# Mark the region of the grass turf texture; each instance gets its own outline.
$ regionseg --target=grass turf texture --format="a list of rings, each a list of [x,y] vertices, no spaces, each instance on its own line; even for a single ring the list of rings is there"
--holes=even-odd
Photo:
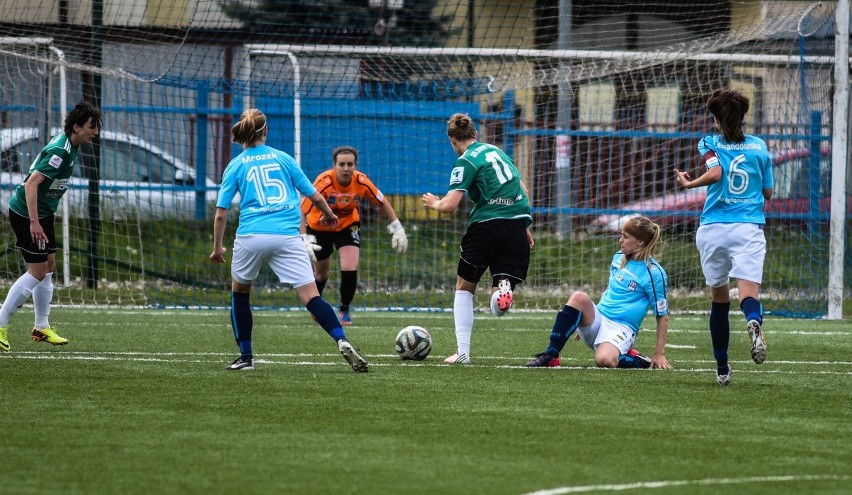
[[[370,360],[370,374],[353,373],[330,340],[305,312],[255,311],[256,371],[227,373],[222,368],[237,355],[226,311],[92,310],[61,307],[53,310],[52,321],[71,343],[61,348],[30,341],[27,324],[33,314],[26,307],[14,318],[10,333],[12,353],[0,353],[2,493],[401,493],[412,494],[459,493],[519,494],[554,488],[553,493],[644,493],[667,494],[763,493],[848,494],[852,418],[850,412],[852,323],[768,318],[766,325],[769,352],[766,364],[752,364],[742,316],[732,315],[732,385],[722,389],[715,380],[705,316],[672,316],[668,355],[676,371],[594,369],[591,351],[573,340],[566,348],[560,369],[525,369],[522,364],[547,345],[552,313],[513,313],[499,320],[480,312],[475,320],[472,367],[447,367],[440,363],[455,347],[451,313],[353,313],[355,325],[345,330]],[[392,338],[407,324],[425,325],[435,341],[432,355],[422,363],[403,362],[395,356]],[[648,318],[636,344],[641,351],[652,353],[654,334]]]

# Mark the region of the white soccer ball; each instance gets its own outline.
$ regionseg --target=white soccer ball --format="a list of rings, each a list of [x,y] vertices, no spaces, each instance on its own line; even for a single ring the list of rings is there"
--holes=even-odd
[[[397,334],[395,341],[395,349],[400,358],[404,360],[423,360],[428,356],[432,348],[432,337],[424,327],[411,325],[404,328]]]

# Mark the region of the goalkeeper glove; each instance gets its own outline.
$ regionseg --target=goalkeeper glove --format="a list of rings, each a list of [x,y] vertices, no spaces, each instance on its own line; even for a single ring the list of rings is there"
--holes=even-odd
[[[408,240],[404,228],[398,219],[387,226],[387,230],[392,236],[392,248],[398,253],[406,253],[408,246]]]
[[[322,248],[317,242],[315,235],[305,234],[301,234],[302,241],[305,248],[312,262],[317,262],[317,260],[315,252],[321,250]]]

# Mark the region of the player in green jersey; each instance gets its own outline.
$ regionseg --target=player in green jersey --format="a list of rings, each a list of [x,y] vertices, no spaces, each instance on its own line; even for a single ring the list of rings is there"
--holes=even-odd
[[[444,360],[445,364],[471,364],[470,353],[473,319],[473,296],[479,281],[486,269],[490,270],[492,281],[491,312],[500,317],[512,306],[515,286],[525,280],[530,260],[530,251],[534,244],[530,228],[532,221],[527,190],[512,159],[496,146],[479,142],[473,122],[467,114],[456,113],[449,119],[447,131],[451,146],[459,156],[452,169],[448,193],[442,199],[428,192],[421,198],[425,207],[448,213],[456,210],[466,194],[474,203],[470,213],[470,222],[461,243],[461,251],[458,263],[454,310],[457,351]]]
[[[60,337],[49,323],[50,307],[53,295],[52,275],[55,268],[56,241],[54,227],[54,215],[58,208],[61,197],[65,193],[77,159],[80,144],[91,143],[98,134],[102,124],[102,113],[88,102],[79,102],[67,115],[64,124],[64,133],[55,137],[44,147],[30,166],[26,180],[15,189],[9,203],[9,220],[16,237],[16,246],[20,249],[28,270],[12,284],[0,309],[0,351],[10,351],[8,334],[9,322],[12,316],[32,295],[35,314],[35,323],[31,338],[36,341],[43,341],[55,345],[65,345],[68,339]]]

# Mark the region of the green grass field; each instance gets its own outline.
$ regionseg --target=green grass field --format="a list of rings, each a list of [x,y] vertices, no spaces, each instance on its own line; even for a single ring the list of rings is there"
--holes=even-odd
[[[12,352],[0,354],[0,474],[0,494],[237,493],[256,494],[433,494],[456,493],[506,494],[629,493],[678,494],[848,494],[852,461],[852,323],[767,318],[768,359],[762,366],[753,364],[741,315],[732,316],[732,386],[722,389],[715,381],[705,316],[673,315],[668,354],[675,371],[594,369],[591,351],[575,341],[568,344],[559,369],[525,369],[523,363],[546,346],[553,313],[514,313],[498,320],[481,312],[475,319],[473,366],[451,368],[440,363],[455,348],[451,313],[354,313],[355,325],[346,331],[371,361],[369,374],[352,373],[330,340],[305,312],[255,311],[256,371],[227,373],[222,368],[237,355],[226,311],[109,310],[57,307],[51,319],[71,344],[60,348],[28,340],[32,311],[25,308],[15,316],[10,333]],[[428,327],[435,341],[433,353],[424,363],[404,363],[393,355],[393,336],[408,323]],[[649,317],[636,346],[650,353],[654,334]]]

